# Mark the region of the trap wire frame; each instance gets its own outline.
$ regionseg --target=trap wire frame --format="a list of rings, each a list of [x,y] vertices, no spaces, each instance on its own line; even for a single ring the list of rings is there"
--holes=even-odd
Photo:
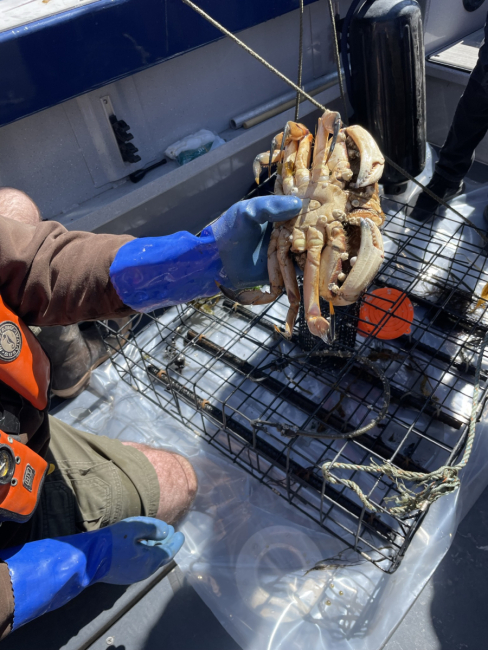
[[[401,469],[428,472],[457,461],[468,432],[474,377],[481,341],[488,327],[481,290],[488,282],[487,252],[475,231],[446,217],[440,226],[418,224],[406,215],[406,205],[384,198],[382,203],[387,217],[383,230],[386,251],[384,264],[363,300],[377,288],[392,287],[404,292],[414,305],[414,318],[410,332],[391,342],[357,334],[359,307],[338,308],[338,337],[333,345],[305,336],[303,312],[290,342],[280,334],[288,304],[284,296],[268,306],[243,307],[223,298],[193,303],[147,315],[136,327],[117,330],[105,321],[99,324],[107,341],[117,352],[111,360],[122,379],[332,534],[385,572],[395,572],[427,510],[415,511],[402,518],[388,512],[399,495],[398,485],[390,477],[332,467],[334,475],[355,481],[379,510],[375,513],[368,512],[352,489],[324,482],[321,466],[326,461],[359,465],[388,462]],[[347,436],[379,417],[385,405],[385,386],[381,374],[388,379],[390,399],[386,415],[366,433],[350,440]],[[487,359],[482,360],[479,418],[486,400]],[[346,351],[344,358],[321,355],[330,349]]]

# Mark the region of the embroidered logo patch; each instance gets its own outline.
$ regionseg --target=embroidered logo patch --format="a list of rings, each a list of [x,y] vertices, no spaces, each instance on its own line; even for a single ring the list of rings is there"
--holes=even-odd
[[[0,324],[0,360],[6,362],[12,362],[19,356],[22,346],[22,336],[19,327],[14,323],[10,321],[5,321]]]
[[[36,472],[35,471],[30,464],[27,464],[25,470],[23,480],[23,485],[28,491],[32,492],[33,483]]]

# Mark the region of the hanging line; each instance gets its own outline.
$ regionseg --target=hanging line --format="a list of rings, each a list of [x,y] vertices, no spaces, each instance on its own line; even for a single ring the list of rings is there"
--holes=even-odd
[[[340,91],[341,98],[343,103],[344,114],[347,120],[348,112],[343,80],[340,58],[335,17],[334,12],[332,0],[328,0],[329,11],[331,23],[334,39],[333,38],[334,50],[334,56],[336,64],[338,75],[338,79]]]
[[[303,0],[300,0],[299,19],[299,48],[298,69],[297,84],[299,88],[302,88],[302,77],[303,55],[303,19],[304,9]],[[295,117],[295,122],[298,122],[299,117],[300,94],[298,91],[296,96]]]

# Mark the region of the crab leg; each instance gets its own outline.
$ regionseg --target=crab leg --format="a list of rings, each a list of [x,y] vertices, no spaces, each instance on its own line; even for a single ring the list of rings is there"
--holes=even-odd
[[[342,269],[343,264],[348,258],[346,236],[342,225],[338,220],[326,225],[327,243],[321,255],[320,272],[320,283],[319,288],[320,296],[333,304],[339,290],[338,281],[346,279]]]
[[[293,261],[289,255],[291,244],[291,232],[285,227],[281,227],[278,239],[278,260],[282,277],[290,306],[287,315],[285,328],[287,338],[291,338],[300,303],[300,294]]]
[[[298,149],[298,142],[292,139],[285,147],[282,169],[282,184],[284,195],[296,195],[298,191],[295,178],[295,162]]]
[[[310,331],[313,335],[321,337],[325,336],[329,328],[329,323],[322,317],[320,308],[319,297],[320,267],[321,254],[324,246],[324,230],[310,226],[307,231],[307,258],[304,271],[303,287],[305,316]]]
[[[328,157],[328,164],[331,174],[331,182],[344,190],[346,183],[351,180],[353,173],[350,166],[346,143],[346,134],[342,129],[337,136],[337,144],[333,154]]]
[[[314,149],[312,171],[312,183],[314,186],[319,183],[328,182],[329,178],[329,171],[327,165],[327,161],[330,153],[332,153],[328,147],[328,134],[323,122],[323,118],[319,118],[318,123],[318,127]]]
[[[298,227],[300,222],[313,204],[320,205],[316,201],[304,202],[303,213],[298,217],[293,230],[293,251],[299,253],[307,251],[307,255],[305,264],[303,286],[305,315],[309,329],[312,334],[322,337],[327,333],[329,325],[321,314],[319,300],[320,260],[324,241],[324,228],[317,224],[318,228],[310,227],[305,231]],[[305,134],[300,141],[295,158],[295,167],[293,176],[295,183],[292,187],[283,183],[284,194],[292,193],[304,196],[310,183],[311,173],[309,169],[311,153],[312,138],[310,134]],[[290,169],[286,167],[286,153],[283,173],[289,173]],[[325,150],[325,133],[321,145]],[[319,161],[319,154],[317,154],[317,164]]]
[[[284,139],[283,136],[283,132],[275,136],[272,140],[270,149],[269,153],[268,170],[268,178],[271,173],[271,166],[275,161],[275,157],[277,158],[276,162],[282,160],[283,144]],[[280,155],[276,156],[276,150],[279,146],[279,154]]]
[[[276,150],[275,142],[280,136],[280,145],[281,143],[281,138],[282,134],[280,134],[273,139],[270,151],[262,153],[257,155],[253,162],[253,173],[257,184],[259,185],[260,176],[264,168],[268,167],[270,172],[272,164],[280,162],[282,159],[282,150]]]
[[[313,140],[313,136],[309,133],[300,140],[295,160],[295,181],[299,196],[305,196],[310,181],[311,173],[309,168],[311,156],[311,149]]]
[[[323,115],[319,120],[323,125],[327,132],[332,134],[332,140],[329,149],[327,157],[325,163],[327,164],[335,148],[338,137],[341,127],[341,118],[340,113],[326,110]]]
[[[290,140],[299,141],[304,137],[310,134],[310,131],[303,124],[291,121],[288,121],[285,127],[284,133],[285,137],[285,145],[287,145]]]
[[[284,143],[284,148],[283,163],[281,173],[283,184],[283,191],[285,195],[296,195],[298,192],[298,185],[296,181],[295,174],[297,159],[297,153],[302,140],[310,134],[307,128],[299,123],[291,122],[287,122],[284,133],[282,148]]]
[[[281,176],[277,174],[275,181],[274,190],[274,194],[277,195],[283,195],[283,180]]]

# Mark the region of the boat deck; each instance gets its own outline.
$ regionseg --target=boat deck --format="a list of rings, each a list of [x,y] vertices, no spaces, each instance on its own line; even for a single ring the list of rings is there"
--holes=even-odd
[[[486,617],[484,604],[488,596],[488,489],[486,489],[460,525],[451,547],[447,554],[388,643],[384,646],[384,650],[480,650],[486,647]]]
[[[97,585],[88,589],[64,607],[37,620],[16,632],[2,643],[2,650],[32,647],[32,639],[42,639],[42,647],[51,650],[106,650],[111,647],[118,650],[240,650],[240,646],[230,637],[184,577],[176,565],[168,571],[162,571],[154,578],[129,588],[107,585]],[[485,605],[488,594],[488,489],[486,489],[459,527],[449,551],[386,646],[383,650],[479,650],[486,646]]]
[[[70,650],[144,650],[240,650],[186,580],[178,568],[174,567],[168,573],[162,572],[154,579],[128,588],[105,585],[97,585],[87,590],[76,599],[58,611],[48,614],[18,631],[2,643],[2,650],[32,647],[32,639],[43,639],[42,647],[47,649]],[[479,650],[486,646],[485,605],[488,595],[488,488],[460,525],[450,550],[387,645],[383,650]]]
[[[483,42],[484,36],[484,30],[480,29],[458,41],[433,54],[428,57],[428,61],[438,64],[465,71],[471,72],[475,66],[478,56],[478,52]]]

